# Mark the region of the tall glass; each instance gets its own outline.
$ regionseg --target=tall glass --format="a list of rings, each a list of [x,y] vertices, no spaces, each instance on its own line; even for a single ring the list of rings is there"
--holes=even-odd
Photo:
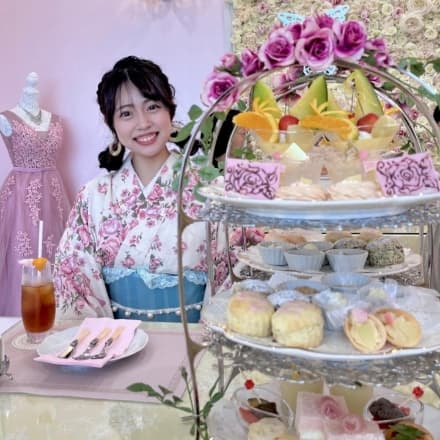
[[[24,327],[26,331],[28,343],[37,344],[42,341],[54,324],[55,316],[55,301],[54,288],[52,280],[51,266],[47,261],[43,267],[35,267],[32,259],[22,261],[21,306],[21,313]]]

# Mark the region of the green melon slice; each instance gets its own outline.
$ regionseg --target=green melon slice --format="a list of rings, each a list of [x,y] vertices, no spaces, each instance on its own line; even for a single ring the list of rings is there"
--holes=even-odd
[[[294,116],[300,120],[306,116],[314,115],[315,113],[311,107],[311,104],[315,99],[318,106],[322,104],[327,102],[328,96],[327,84],[324,76],[320,75],[312,81],[309,87],[302,97],[289,109],[289,113]]]

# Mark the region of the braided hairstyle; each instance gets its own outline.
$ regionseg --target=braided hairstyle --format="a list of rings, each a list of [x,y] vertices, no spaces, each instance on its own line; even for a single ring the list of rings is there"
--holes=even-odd
[[[115,141],[107,148],[99,153],[98,157],[99,163],[99,167],[112,171],[120,169],[124,158],[125,148],[123,144],[120,153],[115,157],[109,152],[116,149],[118,141],[114,125],[114,117],[116,105],[116,99],[118,91],[123,84],[130,82],[139,89],[140,93],[146,98],[155,101],[160,101],[168,110],[172,120],[175,114],[176,106],[174,101],[175,91],[174,87],[169,83],[168,77],[164,74],[159,66],[150,60],[142,59],[135,56],[129,56],[119,60],[110,71],[104,74],[98,86],[97,93],[97,101],[101,112],[107,125],[114,135]]]

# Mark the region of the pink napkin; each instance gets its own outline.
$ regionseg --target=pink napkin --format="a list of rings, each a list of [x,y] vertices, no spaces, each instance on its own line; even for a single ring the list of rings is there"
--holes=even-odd
[[[81,333],[82,329],[88,329],[91,333],[79,343],[74,352],[73,357],[77,356],[83,353],[88,346],[91,340],[100,334],[102,330],[107,329],[111,330],[106,337],[99,341],[91,353],[92,355],[99,353],[102,349],[106,340],[112,336],[116,329],[123,326],[123,331],[115,341],[109,347],[104,358],[100,359],[92,359],[76,360],[71,357],[64,359],[57,356],[58,352],[39,356],[33,359],[36,361],[59,365],[66,365],[83,366],[100,368],[113,358],[121,355],[126,351],[134,336],[135,332],[141,321],[139,320],[130,320],[106,318],[85,318],[72,340],[76,338]],[[67,348],[71,341],[69,340],[64,348]]]

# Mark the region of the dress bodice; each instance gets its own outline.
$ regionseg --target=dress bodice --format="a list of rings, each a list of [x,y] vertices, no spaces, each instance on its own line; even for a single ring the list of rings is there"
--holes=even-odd
[[[38,131],[29,126],[20,118],[12,112],[8,111],[4,113],[10,122],[12,127],[12,132],[11,136],[3,138],[13,165],[14,167],[27,168],[51,168],[56,166],[57,153],[62,143],[63,128],[59,117],[52,115],[50,123],[47,131]]]

